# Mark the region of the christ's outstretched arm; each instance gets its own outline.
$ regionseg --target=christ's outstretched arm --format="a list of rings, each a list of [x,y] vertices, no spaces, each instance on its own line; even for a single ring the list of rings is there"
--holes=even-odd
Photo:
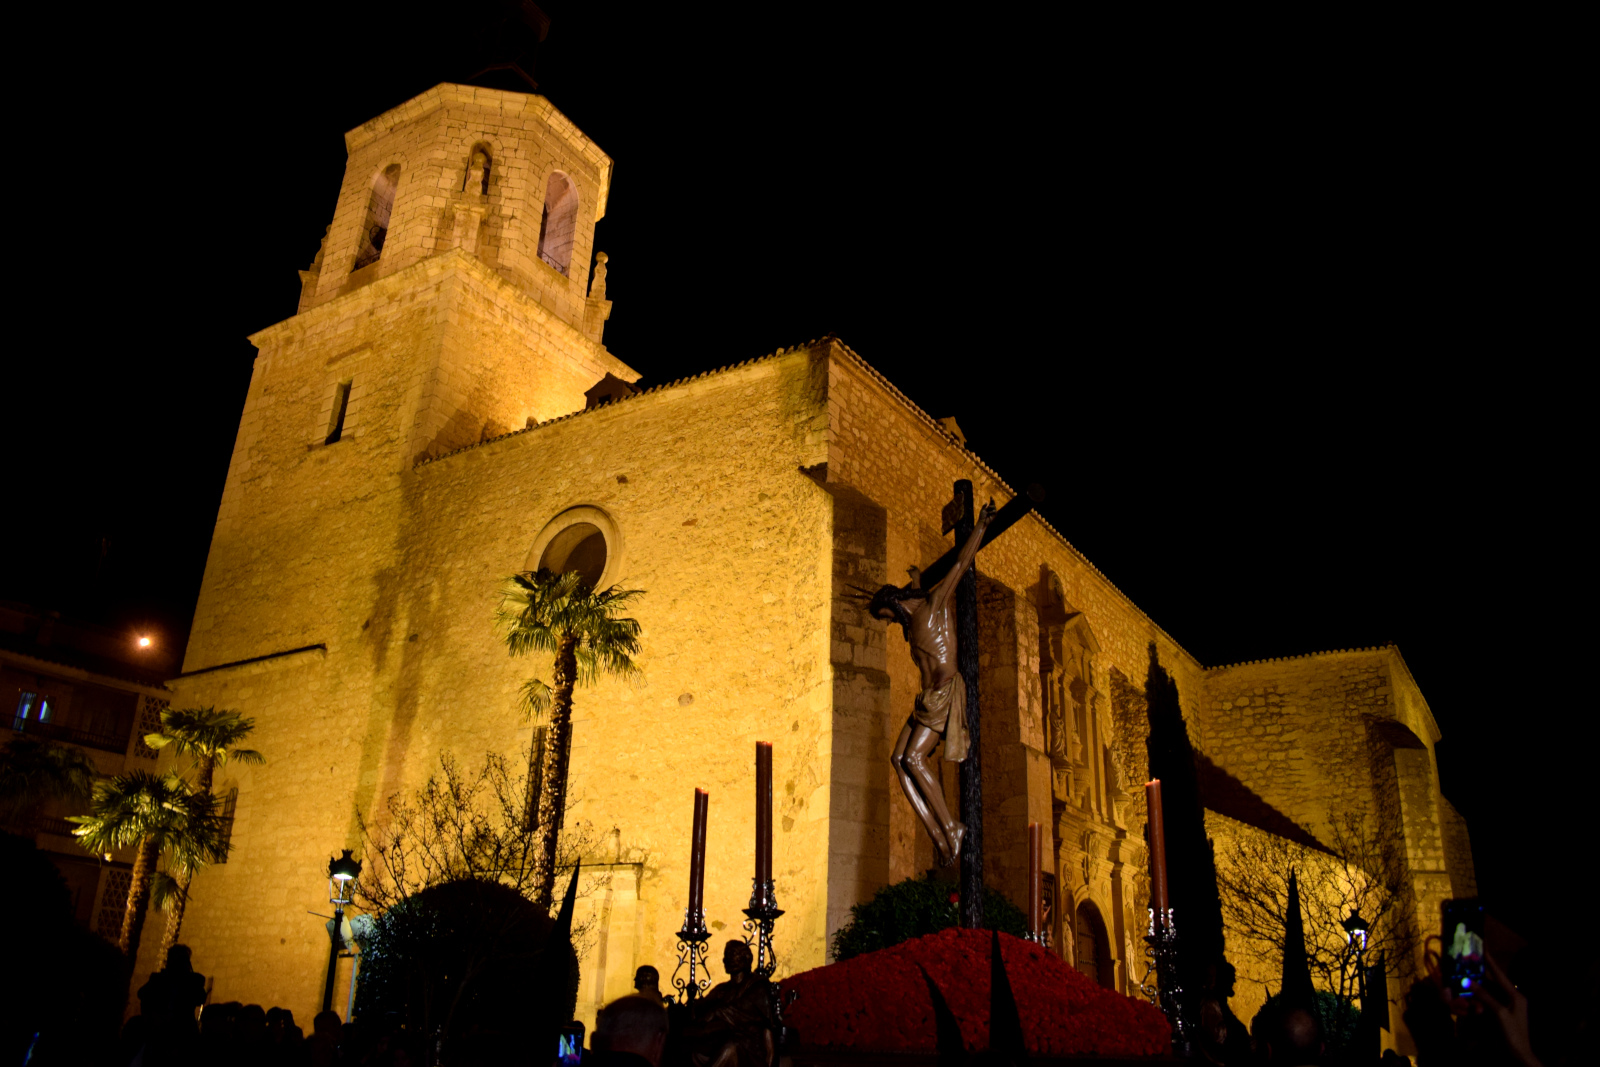
[[[934,587],[930,594],[931,605],[936,612],[942,608],[966,570],[970,567],[981,544],[984,532],[997,513],[992,498],[980,511],[972,532],[963,546],[957,560],[950,570]]]

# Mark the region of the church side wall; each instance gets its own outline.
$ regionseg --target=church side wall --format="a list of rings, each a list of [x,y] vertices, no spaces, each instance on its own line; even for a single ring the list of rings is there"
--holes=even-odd
[[[1395,717],[1392,681],[1384,650],[1324,654],[1216,669],[1207,673],[1205,691],[1206,757],[1322,841],[1331,843],[1334,813],[1371,811],[1374,805],[1372,768],[1351,738],[1364,736],[1366,717],[1389,720]]]
[[[1440,794],[1434,748],[1439,730],[1396,650],[1387,648],[1328,653],[1216,669],[1206,673],[1205,722],[1210,743],[1204,753],[1223,773],[1333,849],[1350,833],[1345,817],[1357,818],[1360,830],[1396,843],[1406,899],[1390,921],[1407,924],[1400,937],[1417,947],[1414,959],[1392,959],[1391,1000],[1420,965],[1421,939],[1437,927],[1440,903],[1452,894],[1452,882],[1470,879],[1470,844],[1465,825]],[[1409,1037],[1400,1036],[1402,1052],[1409,1047]]]
[[[1102,694],[1093,734],[1116,755],[1108,783],[1100,751],[1094,753],[1102,785],[1097,808],[1085,816],[1100,832],[1058,841],[1060,898],[1066,910],[1089,900],[1103,916],[1119,962],[1133,954],[1144,904],[1128,862],[1143,856],[1127,829],[1137,836],[1142,826],[1127,821],[1140,779],[1128,767],[1145,753],[1125,753],[1110,717],[1110,669],[1116,668],[1142,685],[1148,665],[1147,645],[1155,640],[1163,663],[1175,670],[1190,714],[1198,702],[1200,667],[1043,523],[1030,516],[979,554],[986,877],[1020,906],[1025,902],[1027,822],[1054,826],[1050,764],[1045,755],[1038,609],[1042,586],[1054,576],[1073,609],[1084,613],[1102,651],[1094,657],[1094,687]],[[883,513],[883,580],[902,584],[908,566],[930,564],[953,543],[938,527],[954,479],[971,478],[979,504],[993,496],[1000,505],[1010,496],[945,433],[919,416],[853,355],[836,348],[829,364],[829,459],[826,484],[837,500],[847,496]],[[848,904],[867,898],[882,882],[919,875],[932,861],[932,851],[890,771],[887,752],[908,715],[920,683],[900,631],[866,618],[859,605],[838,592],[834,604],[834,668],[882,654],[884,681],[858,697],[879,725],[872,745],[863,745],[857,755],[859,780],[876,778],[888,804],[888,856],[865,855],[856,868],[836,867],[830,892],[829,933],[848,918]],[[956,767],[940,760],[948,796],[953,798]],[[876,574],[876,569],[836,563],[843,573]]]
[[[200,968],[218,974],[214,998],[278,1002],[310,1015],[320,990],[326,935],[305,910],[319,910],[328,853],[361,844],[353,814],[381,812],[385,797],[417,787],[447,751],[470,769],[489,751],[524,761],[532,732],[515,710],[518,686],[549,663],[508,658],[491,618],[503,576],[529,565],[528,555],[545,524],[574,505],[604,509],[621,533],[619,581],[647,591],[634,614],[645,627],[638,682],[607,681],[576,694],[568,839],[588,842],[594,872],[581,918],[590,920],[579,1015],[629,989],[634,966],[650,962],[670,977],[685,900],[692,789],[712,792],[705,910],[716,939],[735,936],[749,895],[753,832],[753,741],[775,742],[775,875],[785,916],[778,931],[783,974],[823,963],[832,721],[826,638],[831,510],[826,494],[798,471],[820,460],[821,434],[810,427],[821,398],[816,363],[796,353],[639,397],[454,454],[368,487],[384,508],[368,515],[320,506],[320,551],[271,552],[271,535],[231,547],[250,574],[314,586],[318,593],[247,602],[241,610],[259,625],[277,609],[283,633],[328,644],[327,656],[246,681],[238,668],[179,680],[179,701],[216,702],[257,718],[259,744],[269,763],[241,774],[236,860],[202,874],[186,931]],[[200,639],[199,656],[233,655],[245,637],[218,620]],[[289,495],[313,492],[306,483],[281,477],[283,496],[259,498],[264,511],[292,511]],[[224,583],[214,567],[214,611],[249,581]]]

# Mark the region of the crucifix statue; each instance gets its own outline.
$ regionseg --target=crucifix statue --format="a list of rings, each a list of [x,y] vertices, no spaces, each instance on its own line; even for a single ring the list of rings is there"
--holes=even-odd
[[[920,673],[922,687],[890,758],[906,797],[931,837],[942,865],[948,866],[959,857],[967,826],[949,813],[940,784],[926,763],[935,746],[943,739],[945,762],[960,763],[968,753],[967,695],[965,681],[959,670],[955,599],[957,584],[971,566],[986,531],[996,512],[992,501],[983,508],[953,567],[928,589],[923,588],[921,571],[911,567],[911,581],[904,587],[885,585],[874,594],[867,609],[876,619],[901,625]]]
[[[974,519],[972,483],[965,479],[955,482],[954,498],[942,514],[944,532],[955,531],[956,545],[922,571],[912,568],[908,586],[883,586],[875,592],[857,587],[872,617],[901,625],[920,673],[921,690],[891,756],[897,779],[936,847],[942,865],[960,859],[961,925],[972,930],[983,926],[982,888],[983,852],[976,575],[973,566],[977,551],[1015,524],[1044,499],[1044,490],[1035,484],[996,512],[992,500]],[[952,817],[926,759],[943,739],[945,760],[960,766],[960,820]]]

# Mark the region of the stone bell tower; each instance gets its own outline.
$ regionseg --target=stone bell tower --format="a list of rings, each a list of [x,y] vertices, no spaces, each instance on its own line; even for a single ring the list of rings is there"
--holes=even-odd
[[[406,326],[396,324],[369,338],[371,371],[357,376],[350,367],[330,369],[343,358],[338,350],[323,353],[329,381],[306,384],[323,398],[309,435],[328,443],[362,433],[375,381],[430,368],[398,458],[404,464],[585,407],[584,393],[609,372],[629,382],[638,376],[608,354],[600,340],[612,306],[605,293],[605,255],[594,253],[594,227],[605,212],[612,161],[542,95],[443,83],[347,133],[348,162],[332,219],[315,260],[302,274],[299,315],[252,338],[267,356],[282,338],[358,312],[383,318],[404,303]]]
[[[458,248],[481,261],[584,336],[598,343],[606,316],[603,293],[590,294],[588,287],[595,225],[604,216],[612,161],[542,96],[445,83],[347,133],[348,163],[331,224],[315,264],[303,273],[302,312],[401,271],[423,259]]]
[[[250,337],[259,349],[224,492],[189,657],[226,661],[228,648],[209,648],[213,596],[260,564],[260,530],[293,515],[319,556],[337,554],[340,537],[354,536],[349,514],[336,518],[337,509],[384,507],[418,461],[586,408],[586,392],[608,376],[631,384],[639,375],[607,351],[601,337],[612,306],[605,293],[605,257],[594,253],[594,230],[605,209],[612,161],[542,95],[445,82],[347,133],[348,163],[322,246],[305,272],[297,314]],[[391,521],[372,514],[368,531]],[[291,631],[291,614],[277,617]]]

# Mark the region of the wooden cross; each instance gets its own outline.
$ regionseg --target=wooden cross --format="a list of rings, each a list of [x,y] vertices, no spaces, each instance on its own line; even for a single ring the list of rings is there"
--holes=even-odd
[[[960,818],[967,828],[960,855],[960,924],[968,930],[983,927],[983,825],[979,699],[976,563],[959,580],[956,591],[957,665],[966,687],[966,707],[969,751],[960,765]],[[930,589],[951,570],[975,524],[972,481],[964,479],[954,482],[954,498],[942,511],[942,531],[955,531],[955,546],[920,573],[920,587]],[[1030,484],[1025,493],[1014,498],[999,510],[985,531],[979,549],[995,540],[1046,498],[1042,487]]]

